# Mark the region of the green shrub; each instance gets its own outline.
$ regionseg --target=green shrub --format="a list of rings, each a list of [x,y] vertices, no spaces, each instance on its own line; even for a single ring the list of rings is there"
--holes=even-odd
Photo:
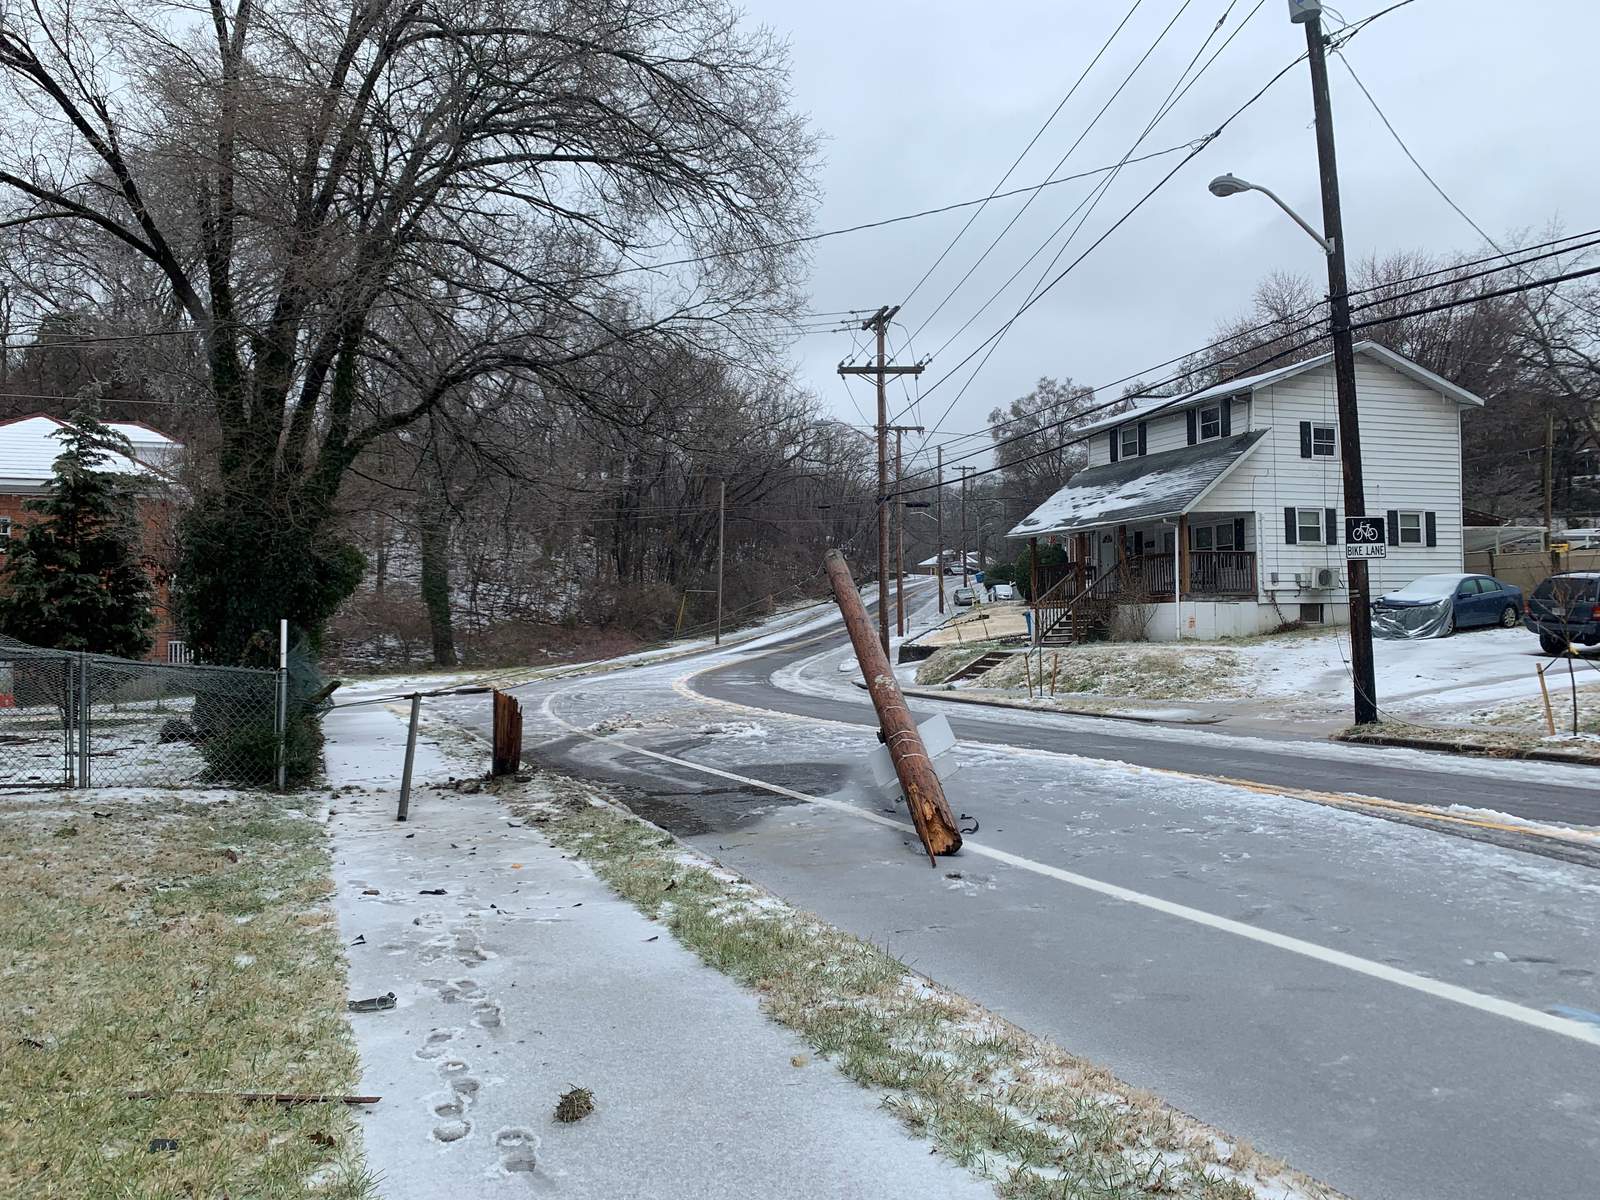
[[[247,786],[273,784],[276,776],[278,738],[270,719],[218,728],[201,742],[200,749],[207,764],[207,776],[209,780]],[[285,739],[285,782],[288,787],[303,786],[313,781],[319,770],[324,739],[318,715],[295,715],[289,721]]]

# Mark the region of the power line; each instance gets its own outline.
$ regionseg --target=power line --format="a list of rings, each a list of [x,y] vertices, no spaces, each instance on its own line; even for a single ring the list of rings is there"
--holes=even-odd
[[[1350,328],[1355,332],[1505,296],[1530,291],[1600,274],[1600,266],[1592,266],[1473,295],[1354,323]],[[1099,430],[1082,434],[1018,459],[1009,464],[973,471],[969,479],[1000,472],[1015,465],[1087,440]],[[1139,413],[1141,419],[1163,412],[1219,385],[1208,384],[1171,398]],[[1254,363],[1255,370],[1320,343],[1325,334],[1320,334]],[[935,488],[936,483],[890,492],[886,498],[917,493]],[[1272,343],[1263,343],[1229,357],[1240,357]],[[1078,420],[1087,414],[1080,413],[1066,420]],[[1440,288],[1451,286],[1446,282]]]
[[[1042,125],[1007,169],[995,186],[935,260],[913,286],[901,303],[903,308],[950,253],[1038,141],[1048,129],[1142,4],[1143,0],[1135,1]],[[1051,171],[1059,170],[1065,158]]]

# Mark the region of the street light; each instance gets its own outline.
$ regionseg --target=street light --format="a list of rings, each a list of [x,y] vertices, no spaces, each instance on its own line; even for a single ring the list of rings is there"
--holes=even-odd
[[[1220,176],[1209,185],[1213,194],[1224,197],[1255,189],[1268,195],[1324,249],[1328,268],[1330,333],[1332,340],[1344,509],[1348,524],[1366,515],[1354,354],[1333,121],[1326,62],[1327,41],[1321,25],[1322,0],[1289,0],[1291,23],[1304,24],[1310,70],[1325,234],[1320,234],[1271,191],[1231,175]],[[1351,556],[1347,548],[1350,643],[1355,724],[1364,725],[1379,721],[1372,642],[1367,561]]]
[[[1321,234],[1275,193],[1264,186],[1249,182],[1230,173],[1215,177],[1208,186],[1210,193],[1220,198],[1227,197],[1249,191],[1258,191],[1270,198],[1308,234],[1316,241],[1327,255],[1335,255],[1335,245],[1332,240]]]

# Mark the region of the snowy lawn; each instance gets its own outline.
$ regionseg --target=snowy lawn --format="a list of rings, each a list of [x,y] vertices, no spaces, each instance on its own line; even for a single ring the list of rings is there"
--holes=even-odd
[[[241,1100],[240,1092],[349,1093],[359,1074],[344,1015],[344,970],[327,907],[328,861],[322,827],[288,799],[244,792],[95,791],[0,794],[0,962],[5,963],[0,1012],[6,1033],[0,1075],[0,1195],[33,1197],[308,1196],[350,1200],[371,1195],[351,1114],[340,1103],[291,1106]],[[176,1148],[152,1148],[155,1139],[173,1139]]]
[[[1001,1195],[1017,1198],[1158,1195],[1204,1200],[1289,1200],[1332,1195],[1319,1185],[1122,1083],[1114,1077],[920,977],[883,951],[793,908],[747,881],[686,851],[662,831],[577,789],[564,805],[512,806],[708,963],[761,993],[767,1013],[793,1029],[847,1076],[882,1096],[883,1105],[953,1160],[994,1182]]]
[[[1293,717],[1336,715],[1348,708],[1350,689],[1348,633],[1341,629],[1191,643],[1093,643],[1044,651],[1045,677],[1056,667],[1056,694],[1163,700],[1260,702]],[[1543,731],[1544,720],[1535,665],[1551,662],[1528,631],[1497,628],[1413,641],[1376,639],[1374,653],[1379,701],[1387,717],[1417,723],[1487,723],[1529,732]],[[1581,728],[1593,729],[1600,720],[1600,651],[1591,651],[1574,662]],[[1026,691],[1020,656],[974,681],[978,687],[1015,692]],[[1571,698],[1565,665],[1557,662],[1549,676],[1553,701],[1559,710],[1565,697],[1569,727]],[[945,659],[937,655],[923,668],[922,681],[934,681]]]

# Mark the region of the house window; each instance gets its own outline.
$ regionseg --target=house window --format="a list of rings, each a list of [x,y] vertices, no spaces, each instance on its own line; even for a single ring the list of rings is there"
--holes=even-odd
[[[1222,411],[1220,406],[1202,407],[1199,414],[1199,435],[1201,440],[1217,438],[1221,436],[1222,428]]]
[[[1299,618],[1302,622],[1319,624],[1324,622],[1323,605],[1319,603],[1301,603],[1299,607]]]
[[[1399,512],[1398,517],[1398,545],[1421,545],[1423,541],[1423,514],[1419,512]]]
[[[1302,508],[1296,510],[1296,525],[1298,542],[1302,544],[1322,544],[1324,540],[1324,510],[1317,508]]]
[[[1215,548],[1220,551],[1230,551],[1235,549],[1234,540],[1235,527],[1231,520],[1217,525],[1215,529]]]
[[[1129,458],[1138,456],[1139,452],[1138,425],[1127,425],[1120,428],[1120,458]]]
[[[1208,551],[1213,549],[1213,529],[1208,526],[1196,526],[1192,532],[1192,549],[1200,551]]]
[[[1331,457],[1336,454],[1336,441],[1335,426],[1318,424],[1312,426],[1312,456]]]

